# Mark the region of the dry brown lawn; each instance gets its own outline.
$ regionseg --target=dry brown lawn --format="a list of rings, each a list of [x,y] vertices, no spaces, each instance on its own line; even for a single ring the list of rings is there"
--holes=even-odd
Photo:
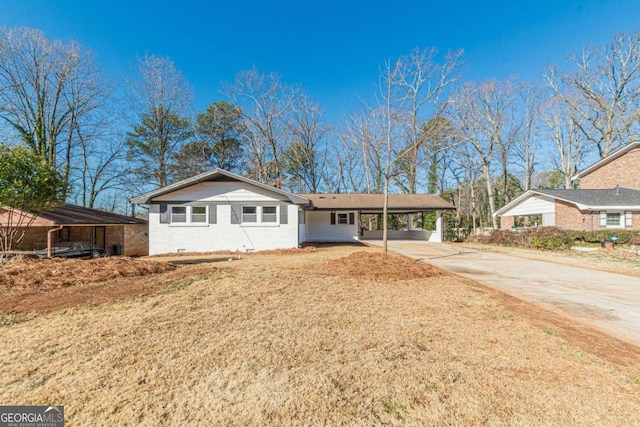
[[[112,291],[130,286],[137,290],[115,300],[70,299],[68,308],[33,312],[21,319],[15,308],[4,312],[4,325],[0,329],[0,404],[64,404],[68,426],[163,425],[466,425],[564,425],[603,426],[640,425],[640,352],[637,348],[484,287],[406,258],[382,259],[373,248],[341,247],[247,256],[238,261],[184,266],[144,277],[116,278],[104,283],[80,284],[46,293],[43,297],[72,289],[89,294],[94,287],[110,286]]]

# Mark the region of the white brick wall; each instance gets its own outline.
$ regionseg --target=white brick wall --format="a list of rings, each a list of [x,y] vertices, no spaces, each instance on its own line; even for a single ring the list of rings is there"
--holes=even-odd
[[[167,201],[213,201],[217,203],[217,224],[161,224],[159,220],[159,204],[151,204],[149,214],[149,254],[173,253],[184,250],[185,252],[236,251],[242,252],[292,248],[298,248],[298,206],[291,204],[283,205],[280,196],[261,189],[253,189],[249,184],[223,182],[225,183],[204,183],[165,195],[161,199]],[[228,202],[241,203],[244,201],[256,203],[264,202],[268,205],[279,205],[278,209],[287,208],[288,215],[287,224],[272,223],[266,224],[231,224],[231,206]]]

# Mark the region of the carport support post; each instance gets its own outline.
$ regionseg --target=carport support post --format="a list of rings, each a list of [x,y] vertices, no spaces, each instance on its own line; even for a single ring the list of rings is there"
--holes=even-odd
[[[437,209],[436,214],[436,224],[435,237],[432,241],[439,243],[443,243],[443,224],[442,211]]]
[[[412,231],[413,229],[413,214],[407,214],[407,231]]]
[[[56,228],[55,228],[48,230],[47,235],[47,258],[51,258],[52,254],[52,234],[57,231],[61,230],[63,227],[63,225],[60,225]]]

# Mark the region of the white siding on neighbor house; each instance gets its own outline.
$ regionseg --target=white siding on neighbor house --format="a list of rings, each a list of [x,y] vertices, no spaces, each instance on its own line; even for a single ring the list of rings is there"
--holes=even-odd
[[[542,226],[555,226],[555,212],[551,213],[543,213],[542,216]]]
[[[336,223],[338,214],[345,214],[353,213],[355,217],[355,224],[331,224],[330,217],[331,212],[327,211],[305,211],[306,241],[319,242],[347,242],[359,240],[358,233],[358,214],[354,211],[336,211]]]
[[[544,214],[555,214],[555,203],[553,199],[545,196],[531,196],[514,207],[507,211],[502,213],[502,216],[520,216]]]
[[[216,224],[172,224],[160,223],[159,204],[151,204],[149,212],[149,254],[174,253],[179,251],[194,252],[220,251],[225,250],[246,252],[251,251],[293,248],[298,247],[298,206],[280,201],[283,196],[258,188],[253,188],[250,184],[234,182],[203,183],[155,198],[154,202],[164,201],[169,202],[217,202]],[[237,204],[248,202],[255,206],[263,201],[265,206],[278,206],[276,223],[231,224],[232,212],[230,202]],[[280,224],[280,211],[283,207],[287,209],[287,224]]]

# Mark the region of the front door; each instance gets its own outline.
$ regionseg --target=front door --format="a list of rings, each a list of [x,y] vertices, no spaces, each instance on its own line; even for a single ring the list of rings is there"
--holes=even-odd
[[[97,226],[99,227],[94,227],[94,241],[93,243],[98,247],[105,249],[106,241],[105,234],[106,234],[104,226]]]

